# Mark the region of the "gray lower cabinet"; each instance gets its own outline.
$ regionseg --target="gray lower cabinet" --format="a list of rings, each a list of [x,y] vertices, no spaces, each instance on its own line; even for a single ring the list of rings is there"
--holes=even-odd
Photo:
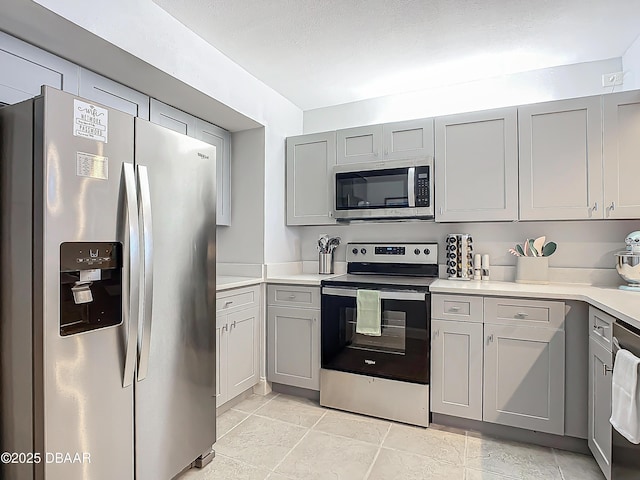
[[[565,433],[565,302],[558,301],[442,294],[434,293],[432,297],[431,410],[438,413],[561,435]],[[571,421],[569,427],[574,430],[575,422]]]
[[[10,36],[0,32],[0,104],[14,104],[33,97],[40,94],[42,85],[48,85],[73,94],[78,95],[78,66]]]
[[[431,320],[431,412],[478,420],[482,420],[483,374],[483,323],[443,320]]]
[[[231,225],[231,219],[231,140],[230,133],[212,124],[152,98],[150,102],[150,121],[185,135],[204,141],[217,147],[216,154],[217,203],[216,210],[216,225]]]
[[[220,292],[216,296],[217,300],[216,327],[216,402],[218,407],[258,383],[259,379],[259,361],[260,343],[259,339],[260,325],[260,287],[256,286]]]
[[[319,391],[320,355],[320,308],[304,308],[282,305],[277,301],[278,295],[273,291],[279,289],[287,290],[283,285],[269,285],[267,316],[267,381]],[[314,290],[319,291],[319,287],[294,287],[298,296],[306,290],[310,293],[309,298],[320,296],[312,294]]]
[[[324,225],[337,223],[332,215],[334,204],[333,196],[332,169],[336,164],[336,132],[325,132],[316,134],[288,137],[286,143],[286,201],[287,225]]]
[[[640,176],[640,164],[637,153],[640,149],[640,90],[603,96],[603,161],[604,183],[604,218],[636,219],[640,217],[640,190],[637,184],[637,180]]]
[[[528,105],[518,108],[520,220],[559,220],[603,218],[602,123],[601,96],[595,96]]]
[[[565,331],[539,327],[488,324],[485,317],[484,334],[484,389],[483,420],[490,422],[560,435],[564,435],[565,357]]]
[[[607,480],[611,479],[612,441],[612,427],[609,421],[611,416],[612,398],[612,371],[613,365],[612,342],[612,329],[615,319],[609,315],[593,307],[589,307],[590,336],[589,341],[588,421],[588,442],[589,448],[601,469]]]
[[[149,97],[139,92],[81,67],[80,71],[79,90],[79,96],[91,100],[109,107],[117,109],[133,116],[149,120]]]
[[[438,117],[435,121],[435,199],[436,210],[435,220],[441,222],[518,220],[518,160],[517,109],[513,107],[508,108]]]

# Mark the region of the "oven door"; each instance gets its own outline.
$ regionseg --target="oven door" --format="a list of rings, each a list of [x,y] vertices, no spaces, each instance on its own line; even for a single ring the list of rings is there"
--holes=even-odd
[[[356,333],[356,288],[322,287],[321,356],[322,368],[423,384],[429,384],[430,306],[428,293],[409,291],[381,291],[381,336],[369,336]]]

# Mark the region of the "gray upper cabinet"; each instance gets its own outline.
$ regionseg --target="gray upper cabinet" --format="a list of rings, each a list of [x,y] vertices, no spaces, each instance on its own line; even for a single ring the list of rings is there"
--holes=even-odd
[[[383,125],[373,125],[339,130],[337,132],[337,165],[380,161],[383,159]]]
[[[80,68],[79,95],[85,98],[143,119],[149,120],[149,97],[137,91],[88,70]]]
[[[383,157],[390,160],[399,159],[406,159],[420,157],[433,157],[434,153],[434,123],[432,118],[425,119],[383,124]]]
[[[520,203],[520,220],[551,220],[603,218],[602,157],[602,133],[601,96],[596,96],[522,106],[518,110],[520,167],[519,171]]]
[[[201,140],[216,146],[216,172],[217,188],[216,225],[231,225],[231,163],[230,150],[231,140],[230,133],[212,124],[152,98],[150,102],[150,121],[175,131]]]
[[[150,121],[180,133],[196,138],[196,117],[159,101],[155,99],[151,98],[150,103]]]
[[[0,103],[13,104],[33,97],[40,94],[42,85],[48,85],[73,94],[78,95],[78,67],[73,64],[10,36],[0,32]]]
[[[200,119],[196,119],[196,138],[216,146],[217,194],[217,212],[216,221],[217,225],[231,225],[231,158],[230,154],[231,136],[229,132]]]
[[[604,173],[604,218],[636,219],[640,217],[640,188],[638,188],[638,178],[640,178],[640,162],[637,155],[640,150],[640,91],[632,91],[603,96],[603,151]]]
[[[336,131],[315,134],[298,136],[287,138],[286,149],[286,185],[287,225],[320,225],[333,224],[336,220],[332,217],[333,201],[333,190],[331,172],[333,167],[336,163]]]
[[[517,139],[517,112],[516,107],[494,110],[460,114],[436,118],[435,123],[435,191],[436,221],[444,222],[518,220],[518,162]]]

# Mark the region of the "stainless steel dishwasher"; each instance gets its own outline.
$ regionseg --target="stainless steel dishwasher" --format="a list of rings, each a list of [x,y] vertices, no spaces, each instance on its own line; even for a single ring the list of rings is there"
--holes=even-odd
[[[640,477],[640,445],[635,445],[630,442],[614,429],[612,431],[612,480],[638,480]],[[640,330],[621,321],[617,320],[613,328],[613,351],[614,357],[619,349],[624,349],[634,354],[635,356],[640,357]]]

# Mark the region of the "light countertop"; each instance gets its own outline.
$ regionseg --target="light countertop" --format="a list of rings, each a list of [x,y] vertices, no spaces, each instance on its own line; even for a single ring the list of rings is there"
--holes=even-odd
[[[321,281],[327,279],[335,277],[342,274],[328,274],[306,273],[292,273],[288,274],[285,273],[271,276],[266,279],[266,283],[285,284],[307,285],[314,286],[320,286]]]
[[[261,277],[235,276],[216,276],[216,291],[221,291],[236,288],[255,285],[259,284],[263,281]]]
[[[632,292],[621,290],[616,287],[606,287],[577,284],[568,284],[554,283],[546,285],[522,284],[511,282],[483,281],[461,281],[442,279],[438,279],[429,287],[432,293],[466,294],[476,295],[560,299],[583,301],[635,327],[640,328],[640,292]]]

